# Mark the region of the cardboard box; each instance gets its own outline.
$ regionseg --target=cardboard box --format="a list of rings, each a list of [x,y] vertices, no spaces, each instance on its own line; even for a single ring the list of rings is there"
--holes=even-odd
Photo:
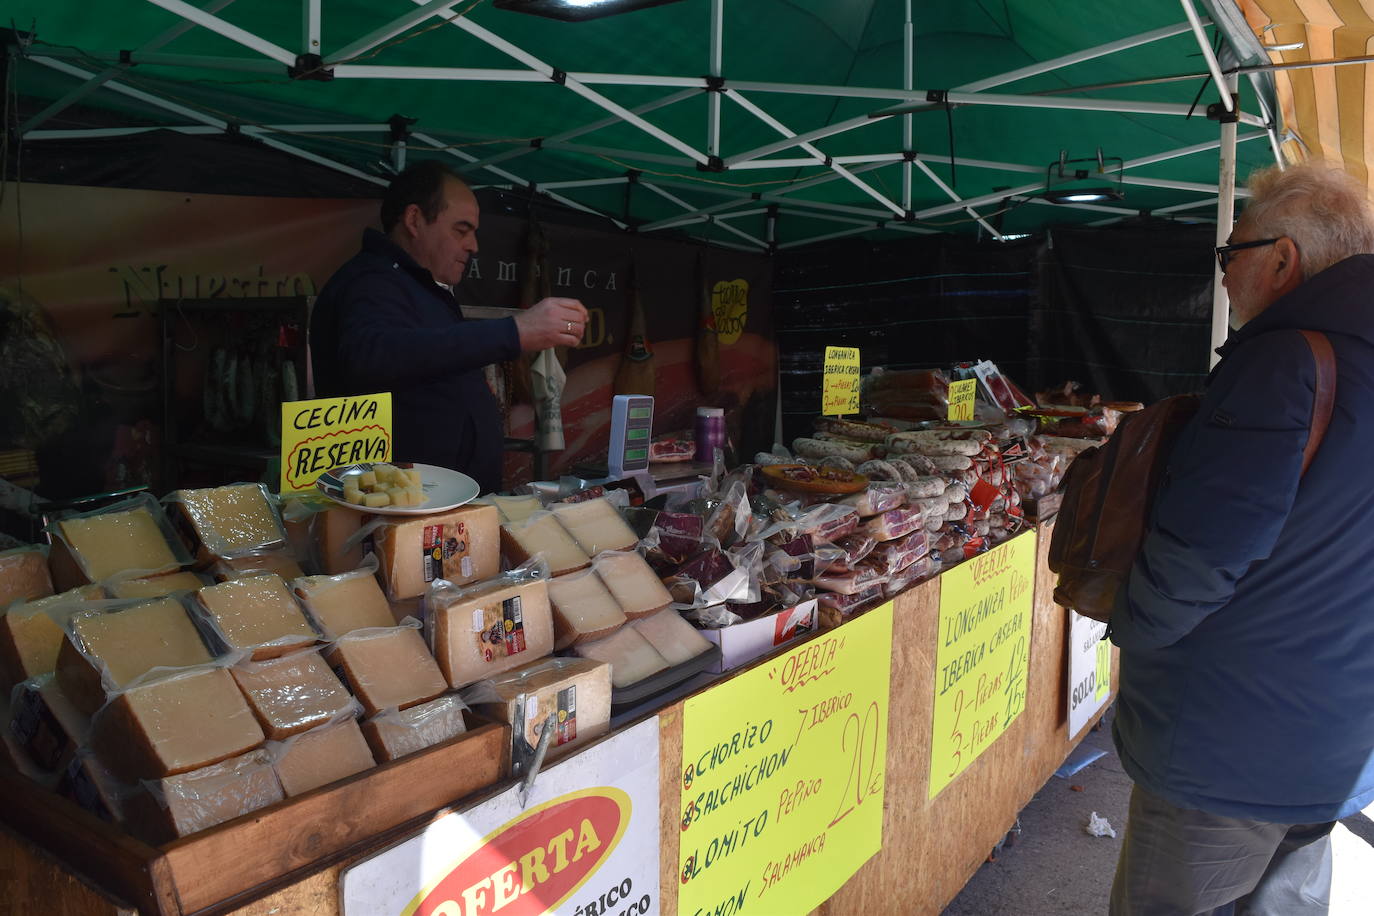
[[[744,665],[818,628],[817,601],[813,599],[775,613],[720,629],[701,630],[702,635],[721,648],[721,658],[717,664],[708,669],[715,673],[722,673]]]

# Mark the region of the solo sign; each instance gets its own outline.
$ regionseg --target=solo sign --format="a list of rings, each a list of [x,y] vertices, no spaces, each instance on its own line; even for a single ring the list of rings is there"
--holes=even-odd
[[[345,916],[534,916],[545,913],[642,916],[658,910],[658,725],[656,717],[551,767],[537,778],[527,807],[521,810],[516,786],[470,810],[449,814],[398,845],[345,871],[341,882]]]

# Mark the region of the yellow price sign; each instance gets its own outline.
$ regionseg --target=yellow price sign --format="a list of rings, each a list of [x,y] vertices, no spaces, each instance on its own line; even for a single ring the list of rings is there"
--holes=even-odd
[[[1101,700],[1107,696],[1110,691],[1111,671],[1111,643],[1106,640],[1100,640],[1096,646],[1095,689],[1095,700]]]
[[[1018,718],[1025,706],[1037,534],[1030,530],[941,574],[940,617],[937,650],[929,797],[933,798],[976,759]]]
[[[392,414],[391,393],[286,402],[282,403],[281,462],[281,493],[309,491],[319,476],[332,468],[364,462],[389,461],[392,456]]]
[[[766,663],[687,700],[683,712],[678,910],[682,914],[727,912],[741,916],[807,913],[834,894],[882,845],[892,640],[892,603],[887,603]]]
[[[974,378],[950,383],[948,398],[948,410],[947,419],[954,421],[970,421],[974,419],[975,400],[978,380]]]
[[[827,346],[825,351],[823,375],[822,408],[821,413],[825,416],[840,416],[859,413],[861,368],[859,348]]]

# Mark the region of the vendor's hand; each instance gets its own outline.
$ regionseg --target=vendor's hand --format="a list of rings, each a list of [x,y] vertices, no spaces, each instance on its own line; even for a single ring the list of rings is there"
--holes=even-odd
[[[588,315],[586,309],[579,300],[569,298],[549,297],[518,313],[515,317],[522,352],[534,352],[558,346],[576,346],[581,340]]]

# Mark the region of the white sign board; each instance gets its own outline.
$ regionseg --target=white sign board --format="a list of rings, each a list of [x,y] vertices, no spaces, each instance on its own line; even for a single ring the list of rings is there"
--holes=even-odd
[[[540,773],[524,808],[520,808],[517,785],[469,811],[447,815],[403,842],[346,870],[340,880],[344,916],[533,916],[537,914],[646,914],[659,912],[659,725],[654,717]]]
[[[1071,612],[1068,654],[1070,659],[1067,689],[1068,733],[1071,739],[1077,736],[1093,715],[1103,707],[1110,693],[1111,643],[1102,639],[1106,632],[1106,624]]]

